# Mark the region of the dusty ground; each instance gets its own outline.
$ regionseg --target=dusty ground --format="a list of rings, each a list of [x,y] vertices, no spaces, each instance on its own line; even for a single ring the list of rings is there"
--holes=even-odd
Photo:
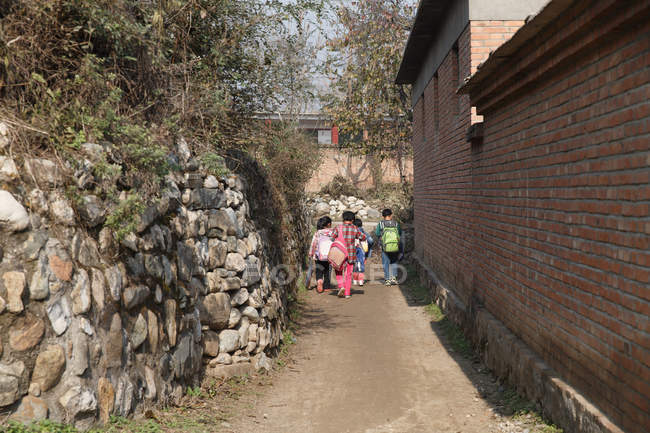
[[[514,417],[499,413],[515,409],[505,407],[504,390],[480,365],[454,351],[448,338],[442,337],[442,330],[425,308],[428,300],[410,286],[387,287],[375,282],[356,289],[350,299],[339,299],[333,293],[319,294],[311,290],[304,298],[296,334],[297,344],[291,350],[289,365],[273,381],[273,385],[261,393],[256,393],[246,399],[246,416],[233,418],[225,424],[224,431],[242,433],[248,432],[289,433],[340,433],[347,432],[386,433],[446,432],[465,433],[558,431],[537,422],[532,415]]]
[[[356,288],[351,299],[339,299],[332,293],[318,294],[314,291],[305,292],[293,315],[296,320],[285,340],[296,342],[284,347],[271,374],[220,382],[206,380],[202,390],[190,390],[182,407],[148,413],[149,420],[134,422],[119,419],[103,431],[143,433],[175,432],[280,433],[421,433],[562,433],[559,429],[546,425],[537,415],[529,412],[531,405],[502,385],[475,359],[461,333],[432,306],[426,290],[413,277],[400,287],[386,287],[377,282]]]

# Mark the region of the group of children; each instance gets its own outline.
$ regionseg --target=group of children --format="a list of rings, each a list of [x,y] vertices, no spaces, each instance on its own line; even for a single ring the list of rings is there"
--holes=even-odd
[[[350,211],[345,211],[342,215],[343,224],[332,229],[332,219],[327,216],[321,217],[317,223],[317,230],[313,237],[309,255],[314,261],[317,284],[316,289],[319,294],[330,287],[330,281],[331,265],[328,257],[333,241],[339,240],[345,247],[347,254],[347,261],[341,265],[339,269],[335,269],[339,297],[351,298],[351,285],[363,285],[365,280],[365,262],[371,256],[374,240],[363,228],[363,222]],[[384,269],[385,285],[397,284],[397,262],[401,258],[402,246],[400,241],[401,237],[401,228],[398,223],[392,220],[392,211],[385,208],[382,213],[383,219],[377,226],[375,233],[380,242],[382,251],[382,261]]]

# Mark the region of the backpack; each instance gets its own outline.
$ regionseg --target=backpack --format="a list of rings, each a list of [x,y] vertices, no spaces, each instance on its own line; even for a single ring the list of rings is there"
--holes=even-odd
[[[318,233],[318,240],[316,254],[319,260],[323,261],[327,259],[332,243],[330,236],[326,233]]]
[[[343,240],[342,230],[340,225],[337,230],[338,235],[336,240],[331,243],[331,246],[327,257],[328,261],[336,271],[340,271],[348,259],[348,255],[347,248]]]
[[[384,252],[391,253],[398,252],[399,250],[400,237],[398,228],[398,224],[394,221],[390,220],[390,221],[385,220],[380,223],[381,225],[381,236],[382,248]]]
[[[363,252],[363,253],[367,253],[369,249],[368,241],[366,240],[364,241],[360,241],[360,246]]]
[[[357,239],[355,240],[356,246],[360,248],[361,249],[363,253],[368,253],[369,249],[370,249],[371,243],[370,236],[362,229],[364,228],[359,228],[359,231],[365,235],[367,240],[361,241]]]

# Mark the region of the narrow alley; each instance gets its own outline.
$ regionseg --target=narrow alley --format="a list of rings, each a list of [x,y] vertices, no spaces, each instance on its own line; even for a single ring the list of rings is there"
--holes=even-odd
[[[336,297],[334,292],[321,294],[311,291],[306,295],[296,334],[297,345],[292,348],[294,362],[281,372],[267,391],[247,402],[251,409],[248,416],[240,416],[233,425],[225,430],[230,432],[307,433],[338,433],[347,432],[384,433],[392,432],[407,433],[432,432],[474,433],[556,431],[560,430],[536,430],[535,423],[513,422],[511,418],[501,415],[490,396],[498,394],[499,385],[478,363],[464,357],[453,349],[428,311],[422,292],[417,291],[417,278],[411,277],[406,285],[386,287],[378,281],[356,288],[351,299],[344,300]],[[554,429],[545,425],[539,428]]]

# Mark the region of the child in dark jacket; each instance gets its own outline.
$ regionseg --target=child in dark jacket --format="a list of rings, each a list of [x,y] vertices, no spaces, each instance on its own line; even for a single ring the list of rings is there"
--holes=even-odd
[[[310,250],[309,256],[315,260],[315,266],[317,285],[317,292],[321,293],[326,289],[330,289],[330,265],[327,258],[327,251],[320,250],[328,250],[329,245],[331,245],[331,238],[334,233],[331,227],[332,220],[327,215],[319,219],[317,223],[317,230],[313,237]]]

